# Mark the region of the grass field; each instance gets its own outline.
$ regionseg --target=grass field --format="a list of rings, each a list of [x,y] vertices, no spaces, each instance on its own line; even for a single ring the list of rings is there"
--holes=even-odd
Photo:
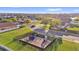
[[[79,51],[79,44],[77,43],[67,41],[63,41],[63,44],[59,46],[58,50],[60,51],[64,50],[62,51]]]
[[[16,41],[13,41],[13,38],[19,35],[20,35],[30,32],[31,30],[25,27],[23,28],[22,28],[15,30],[3,33],[0,34],[0,44],[3,45],[4,45],[12,49],[13,50],[34,50],[34,48],[29,45],[24,46],[20,43]],[[35,48],[35,50],[36,50],[36,49]]]
[[[22,28],[15,30],[3,33],[0,33],[0,44],[3,45],[4,45],[12,49],[12,50],[19,51],[38,51],[40,49],[38,49],[27,44],[28,45],[23,45],[19,42],[17,41],[13,41],[13,38],[19,35],[21,35],[27,33],[31,31],[29,28],[25,27],[23,28]],[[61,51],[70,51],[77,50],[75,51],[79,50],[79,44],[71,42],[65,41],[63,41],[63,44],[57,47],[59,48],[56,50]],[[53,44],[47,49],[47,51],[51,51],[54,50],[52,46]]]
[[[72,28],[67,28],[67,30],[74,31],[79,31],[79,26],[78,28],[76,27]]]

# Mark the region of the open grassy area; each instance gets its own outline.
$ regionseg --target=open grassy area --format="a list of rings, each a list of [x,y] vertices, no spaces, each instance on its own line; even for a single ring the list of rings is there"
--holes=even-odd
[[[53,47],[53,43],[48,49],[47,47],[47,51],[79,51],[79,44],[77,43],[72,42],[68,41],[65,41],[64,39],[63,44],[60,45],[56,44],[55,46],[55,43]]]
[[[0,33],[0,44],[3,45],[4,45],[12,49],[12,50],[19,51],[26,51],[24,50],[29,51],[38,51],[40,49],[38,49],[27,44],[28,45],[23,45],[19,42],[17,41],[13,41],[13,38],[19,35],[21,35],[27,33],[31,31],[29,28],[25,27],[23,28],[22,28],[15,30],[3,33]],[[57,50],[61,51],[66,50],[70,51],[69,50],[71,51],[74,50],[79,50],[79,44],[71,42],[65,41],[63,41],[63,44],[59,46]],[[51,51],[55,49],[51,48],[54,46],[52,46],[53,44],[46,50]]]
[[[77,43],[72,42],[68,41],[63,41],[63,44],[59,46],[58,50],[61,51],[79,51],[79,44]]]
[[[25,27],[23,28],[22,28],[15,30],[3,33],[0,33],[0,44],[3,45],[4,45],[12,49],[13,50],[37,50],[35,49],[29,45],[24,46],[20,43],[16,41],[13,41],[13,38],[19,35],[20,35],[30,32],[31,30]]]
[[[75,27],[73,28],[67,28],[67,30],[74,31],[79,31],[79,28]]]

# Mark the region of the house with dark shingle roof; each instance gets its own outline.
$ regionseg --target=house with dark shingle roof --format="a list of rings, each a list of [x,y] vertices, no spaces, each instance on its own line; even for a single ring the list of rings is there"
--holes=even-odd
[[[0,32],[3,32],[11,30],[16,29],[20,27],[21,26],[13,22],[3,22],[5,23],[0,23]]]

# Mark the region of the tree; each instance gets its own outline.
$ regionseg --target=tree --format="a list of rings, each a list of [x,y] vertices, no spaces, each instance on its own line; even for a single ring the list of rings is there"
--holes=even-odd
[[[75,17],[74,21],[79,21],[79,16],[77,17]]]
[[[16,22],[18,20],[15,18],[10,18],[9,20],[13,21],[11,22]]]
[[[2,19],[3,18],[0,18],[0,22]]]
[[[10,18],[6,19],[3,19],[2,22],[16,22],[18,20],[15,18]]]
[[[32,20],[31,19],[27,19],[26,22],[27,24],[32,23]]]
[[[2,22],[2,18],[0,18],[0,22]]]
[[[40,17],[35,17],[36,20],[42,20],[42,18]]]
[[[48,17],[47,19],[47,17],[43,19],[42,22],[44,24],[50,24],[52,26],[56,26],[61,24],[61,20],[56,18],[52,18]]]
[[[54,50],[57,50],[60,44],[61,46],[62,43],[62,38],[55,38],[54,45]]]
[[[44,25],[43,28],[43,29],[48,30],[49,30],[50,26],[50,24],[46,24],[48,25]]]
[[[61,20],[59,19],[54,19],[56,18],[52,19],[50,23],[52,27],[53,26],[56,26],[61,24]]]
[[[47,48],[47,50],[52,51],[53,50],[54,51],[58,50],[58,48],[63,42],[61,37],[57,37],[53,36],[54,37],[48,37],[49,40],[53,41],[51,45]]]
[[[62,39],[63,38],[59,37],[54,39],[53,48],[55,50],[57,50],[60,44],[61,46],[62,42],[63,44]]]

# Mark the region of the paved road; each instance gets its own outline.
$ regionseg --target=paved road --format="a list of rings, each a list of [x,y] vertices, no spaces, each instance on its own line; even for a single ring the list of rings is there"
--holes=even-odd
[[[71,32],[67,31],[68,32],[62,31],[60,31],[51,30],[47,31],[49,32],[51,36],[53,34],[61,36],[64,35],[69,35],[79,37],[79,34],[75,34]],[[31,29],[33,30],[39,28],[37,27],[33,28],[35,29]]]
[[[79,34],[75,34],[67,31],[68,32],[60,31],[50,30],[49,32],[53,34],[61,36],[64,35],[69,35],[79,37]]]

